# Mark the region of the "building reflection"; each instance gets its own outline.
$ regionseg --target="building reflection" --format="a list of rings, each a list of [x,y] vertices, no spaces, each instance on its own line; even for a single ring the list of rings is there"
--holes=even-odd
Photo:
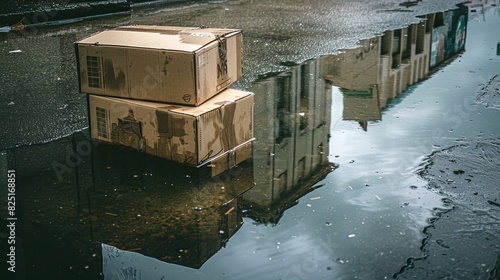
[[[344,109],[342,113],[343,120],[358,121],[362,127],[366,128],[368,121],[376,121],[381,120],[381,109],[379,88],[378,83],[379,79],[380,55],[380,37],[360,41],[361,47],[356,49],[346,50],[341,54],[321,57],[321,76],[332,85],[338,87],[343,95],[343,105]]]
[[[465,31],[464,19],[467,14],[467,8],[460,6],[455,10],[425,15],[420,22],[404,28],[387,31],[381,36],[360,41],[360,48],[345,50],[340,54],[325,56],[291,68],[291,70],[258,80],[250,90],[256,93],[255,122],[254,171],[255,186],[243,195],[243,199],[249,210],[245,215],[261,223],[277,223],[285,210],[294,205],[299,198],[313,189],[316,183],[332,170],[333,165],[328,162],[328,147],[331,118],[332,86],[341,90],[343,97],[342,120],[357,121],[366,132],[369,122],[382,121],[382,111],[392,99],[396,98],[410,86],[425,78],[436,67],[464,49]],[[444,34],[441,39],[436,38],[436,33]],[[442,38],[444,43],[438,44]]]
[[[345,50],[340,55],[328,55],[294,67],[289,71],[258,80],[251,90],[256,93],[255,131],[254,164],[255,180],[256,186],[243,195],[243,200],[250,210],[245,215],[263,223],[277,223],[285,210],[294,205],[299,198],[313,189],[316,183],[333,169],[327,158],[330,126],[332,86],[339,88],[343,95],[343,120],[357,121],[366,132],[369,122],[382,120],[382,111],[392,99],[396,98],[410,86],[425,78],[433,68],[446,61],[464,49],[467,8],[460,6],[455,10],[425,15],[420,22],[401,29],[387,31],[381,36],[360,41],[360,48]],[[445,34],[436,40],[436,33]],[[445,41],[439,45],[439,40]]]
[[[276,223],[286,209],[294,205],[295,201],[311,190],[316,183],[332,170],[327,158],[331,113],[331,88],[320,76],[320,61],[312,60],[300,65],[292,67],[291,71],[281,73],[273,77],[263,78],[256,82],[251,90],[256,93],[255,121],[254,134],[257,140],[254,145],[254,174],[255,186],[243,195],[243,199],[249,210],[245,215],[259,222],[266,223]]]
[[[343,95],[343,120],[356,121],[366,132],[369,122],[382,120],[382,111],[392,99],[396,98],[410,86],[420,81],[429,75],[434,69],[454,56],[464,50],[468,9],[461,5],[457,9],[449,11],[430,14],[421,17],[421,21],[404,28],[386,31],[382,36],[360,41],[360,48],[345,50],[340,54],[320,57],[322,76],[334,86],[339,88]]]

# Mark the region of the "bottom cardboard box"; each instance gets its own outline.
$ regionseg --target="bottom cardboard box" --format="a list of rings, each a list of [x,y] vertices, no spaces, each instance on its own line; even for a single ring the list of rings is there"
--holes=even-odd
[[[119,145],[191,166],[199,166],[212,162],[217,168],[237,164],[243,157],[248,158],[249,143],[253,140],[253,107],[254,93],[231,89],[227,89],[198,107],[183,106],[161,103],[88,95],[89,113],[91,137],[96,140]]]
[[[210,173],[212,177],[217,175],[236,166],[236,165],[253,156],[253,139],[252,139],[212,159],[208,162],[197,167],[205,165],[210,168]]]

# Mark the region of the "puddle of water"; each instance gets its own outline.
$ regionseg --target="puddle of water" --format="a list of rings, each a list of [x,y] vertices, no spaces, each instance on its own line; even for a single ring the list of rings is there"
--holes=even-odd
[[[215,178],[207,178],[203,170],[193,170],[133,152],[89,142],[83,132],[46,144],[8,150],[7,166],[16,168],[21,176],[19,182],[20,218],[19,238],[23,238],[24,260],[20,257],[20,267],[31,273],[69,276],[73,279],[113,279],[117,275],[146,279],[151,278],[202,279],[364,279],[390,277],[406,264],[407,259],[421,256],[422,231],[438,208],[445,206],[440,195],[428,190],[424,181],[414,174],[424,157],[436,149],[452,145],[457,139],[478,137],[498,131],[498,112],[471,104],[478,85],[486,82],[495,69],[498,58],[481,49],[482,21],[470,23],[466,52],[423,82],[402,90],[390,89],[402,67],[391,68],[389,56],[380,56],[389,37],[364,40],[361,48],[336,56],[327,56],[298,65],[253,83],[250,90],[256,93],[254,158],[238,168]],[[385,33],[402,39],[406,31]],[[60,262],[55,273],[48,260]]]

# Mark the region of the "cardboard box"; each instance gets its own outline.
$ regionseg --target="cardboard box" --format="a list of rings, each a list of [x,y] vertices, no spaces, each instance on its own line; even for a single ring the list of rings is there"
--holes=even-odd
[[[93,94],[196,106],[201,104],[226,88],[242,76],[242,30],[205,28],[158,26],[126,26],[101,32],[75,43],[79,74],[80,91]]]
[[[127,147],[191,166],[200,166],[209,162],[215,162],[219,164],[219,168],[229,168],[251,156],[251,142],[253,138],[253,111],[254,93],[231,89],[227,89],[222,92],[200,106],[194,107],[117,98],[89,95],[89,109],[91,138],[98,140]]]

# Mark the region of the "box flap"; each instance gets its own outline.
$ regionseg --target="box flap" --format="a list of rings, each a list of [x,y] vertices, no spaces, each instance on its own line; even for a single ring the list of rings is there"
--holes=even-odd
[[[245,160],[253,156],[253,144],[254,138],[253,138],[245,142],[224,153],[219,155],[200,165],[197,167],[199,168],[206,165],[210,168],[210,175],[213,177],[221,173],[234,167]]]
[[[198,27],[193,27],[171,26],[166,26],[144,25],[130,25],[128,26],[123,26],[115,28],[117,30],[133,31],[148,32],[160,33],[165,34],[169,34],[173,35],[177,34],[182,31],[201,29]]]
[[[153,102],[137,100],[127,99],[122,99],[111,97],[107,97],[110,99],[118,99],[123,102],[154,108],[158,110],[168,111],[191,116],[196,117],[201,115],[209,111],[215,110],[223,106],[228,106],[237,100],[238,100],[254,94],[251,92],[241,91],[233,89],[227,89],[200,105],[195,107],[191,106],[176,105],[172,104]]]
[[[209,111],[215,110],[221,107],[226,106],[240,99],[253,95],[253,93],[249,92],[232,89],[227,89],[213,97],[207,101],[200,105],[195,107],[189,106],[175,106],[177,107],[167,106],[170,111],[183,114],[195,116],[199,116]]]
[[[206,37],[216,38],[219,37],[224,37],[222,36],[228,37],[236,33],[241,32],[241,30],[235,29],[231,29],[209,28],[204,28],[202,29],[185,29],[179,32],[180,34],[189,36]]]
[[[239,30],[231,29],[203,29],[192,27],[153,26],[138,25],[136,26],[125,26],[114,29],[101,32],[81,40],[77,44],[116,46],[171,50],[177,51],[194,52],[213,41],[217,38],[224,35],[239,32]]]

